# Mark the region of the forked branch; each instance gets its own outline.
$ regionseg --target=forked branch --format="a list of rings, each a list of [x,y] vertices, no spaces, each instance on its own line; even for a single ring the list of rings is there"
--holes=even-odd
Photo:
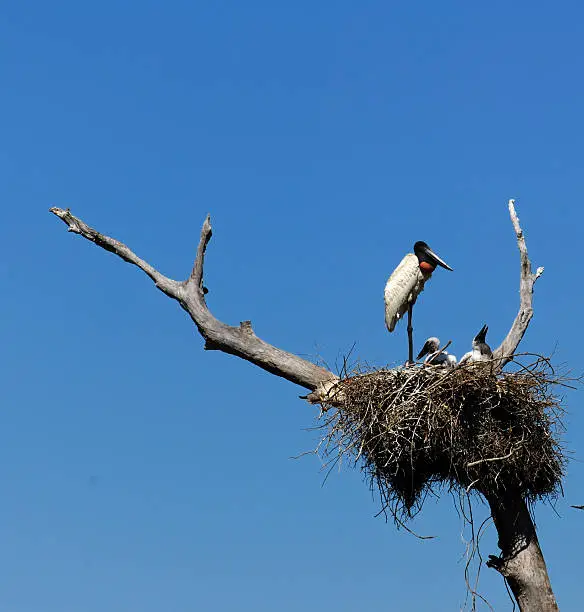
[[[295,355],[268,344],[256,336],[249,321],[244,321],[237,327],[230,326],[215,318],[206,305],[203,284],[203,272],[205,251],[212,234],[212,230],[209,216],[204,222],[194,264],[189,277],[186,281],[173,280],[163,275],[119,241],[101,234],[71,214],[69,210],[54,207],[49,210],[68,225],[69,230],[82,236],[143,270],[155,283],[156,287],[175,300],[187,311],[205,340],[205,350],[218,350],[240,357],[274,374],[282,377],[312,391],[309,398],[314,401],[320,401],[327,393],[338,379],[333,373]]]
[[[518,313],[507,335],[499,347],[494,351],[493,356],[496,371],[500,371],[511,359],[522,339],[525,333],[533,315],[532,300],[534,284],[544,271],[544,267],[539,267],[534,274],[529,258],[524,235],[516,213],[513,198],[509,202],[509,212],[516,236],[520,255],[520,305]]]
[[[205,349],[222,351],[240,357],[264,369],[310,390],[307,400],[317,403],[327,399],[329,403],[334,403],[334,387],[339,378],[331,372],[297,356],[267,343],[256,336],[249,321],[244,321],[237,327],[230,326],[215,318],[206,305],[203,278],[204,259],[207,246],[212,234],[212,230],[209,216],[204,222],[194,264],[188,280],[176,281],[163,275],[121,242],[100,233],[67,210],[54,207],[49,210],[67,224],[69,231],[76,233],[143,270],[165,294],[174,299],[188,312],[205,341]],[[510,215],[517,238],[521,262],[520,289],[520,308],[511,328],[501,345],[495,350],[494,356],[497,371],[510,361],[526,330],[533,315],[532,296],[534,283],[543,272],[543,267],[532,273],[524,237],[514,207],[514,200],[509,200]]]

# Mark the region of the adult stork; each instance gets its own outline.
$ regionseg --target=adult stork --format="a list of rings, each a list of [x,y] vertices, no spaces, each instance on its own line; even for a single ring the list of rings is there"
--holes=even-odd
[[[430,278],[436,267],[440,266],[448,270],[453,271],[425,242],[419,241],[414,244],[414,253],[409,253],[405,256],[389,278],[386,284],[384,293],[385,305],[385,320],[388,331],[393,332],[397,323],[404,314],[408,312],[408,364],[413,364],[413,341],[412,310],[418,296],[424,290],[424,285]]]

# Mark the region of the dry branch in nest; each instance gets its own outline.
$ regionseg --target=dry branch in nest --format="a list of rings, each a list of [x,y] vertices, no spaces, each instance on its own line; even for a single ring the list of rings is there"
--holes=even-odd
[[[553,393],[555,385],[562,382],[545,359],[539,358],[531,365],[513,373],[491,374],[490,368],[460,367],[453,370],[416,366],[398,369],[371,371],[346,378],[339,383],[343,396],[343,404],[325,412],[325,436],[320,447],[328,463],[348,457],[361,466],[380,495],[384,509],[400,520],[410,517],[420,508],[426,494],[436,485],[467,491],[475,490],[487,496],[496,495],[511,489],[529,501],[556,495],[559,491],[566,461],[559,440],[562,411],[558,398]]]

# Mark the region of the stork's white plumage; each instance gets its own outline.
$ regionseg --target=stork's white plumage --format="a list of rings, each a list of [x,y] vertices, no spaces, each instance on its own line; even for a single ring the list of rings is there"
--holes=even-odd
[[[451,354],[446,354],[445,357],[441,363],[446,367],[450,368],[454,368],[457,364],[457,359],[455,355]],[[442,359],[443,353],[438,357]]]
[[[473,351],[470,351],[466,353],[461,357],[461,358],[458,365],[462,365],[467,363],[472,360]]]
[[[419,294],[437,266],[450,270],[453,269],[435,254],[425,242],[419,241],[414,244],[414,253],[406,255],[388,279],[384,290],[385,308],[385,322],[389,332],[393,332],[397,323],[404,313],[408,312],[408,363],[413,363],[413,329],[411,324],[412,314],[412,308]]]
[[[414,253],[410,253],[405,256],[389,278],[386,284],[384,292],[385,306],[385,322],[389,332],[393,332],[397,323],[403,315],[407,312],[409,307],[414,305],[419,294],[423,291],[425,282],[430,278],[431,274],[424,274],[420,268],[418,258]]]

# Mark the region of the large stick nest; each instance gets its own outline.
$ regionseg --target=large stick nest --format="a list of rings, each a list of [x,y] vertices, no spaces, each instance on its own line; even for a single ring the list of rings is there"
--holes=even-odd
[[[450,370],[434,367],[412,367],[367,372],[346,378],[339,383],[340,405],[325,411],[324,455],[333,462],[348,456],[362,467],[381,496],[383,507],[397,517],[407,518],[420,508],[426,494],[436,485],[445,485],[451,489],[475,490],[487,495],[497,495],[508,488],[518,491],[529,501],[558,495],[566,461],[559,440],[562,412],[558,398],[551,392],[559,381],[546,359],[537,359],[535,363],[516,372],[493,375],[488,366],[462,367]]]

